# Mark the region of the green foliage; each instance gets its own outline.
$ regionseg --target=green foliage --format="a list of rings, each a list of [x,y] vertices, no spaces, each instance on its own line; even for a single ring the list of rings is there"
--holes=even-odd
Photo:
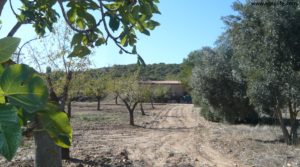
[[[235,57],[248,83],[248,88],[247,93],[250,97],[251,102],[261,111],[270,111],[271,108],[273,111],[276,106],[280,108],[284,107],[287,103],[288,99],[296,97],[290,97],[292,90],[299,91],[298,80],[299,49],[297,49],[296,44],[300,41],[298,28],[300,28],[299,20],[300,12],[295,6],[281,6],[281,5],[270,7],[267,12],[264,8],[252,6],[248,3],[244,4],[238,3],[234,3],[235,10],[240,11],[239,16],[230,16],[224,19],[228,26],[228,32],[231,38],[234,47]],[[241,22],[241,17],[244,20]]]
[[[142,80],[166,80],[170,79],[175,80],[179,80],[180,66],[179,64],[168,64],[161,63],[157,64],[149,64],[140,69],[140,76]],[[131,76],[137,69],[137,68],[136,64],[131,64],[129,65],[115,65],[112,67],[108,67],[92,70],[90,72],[91,74],[99,72],[101,76],[110,75],[117,78]]]
[[[299,112],[300,97],[299,72],[300,67],[299,48],[298,44],[300,41],[300,11],[297,6],[287,5],[257,6],[251,4],[258,1],[254,0],[243,3],[239,2],[234,3],[233,7],[238,13],[238,15],[225,17],[223,20],[228,27],[226,33],[228,36],[233,49],[233,59],[236,65],[237,72],[242,79],[247,83],[247,95],[251,103],[255,106],[258,111],[277,117],[284,135],[286,144],[295,144],[298,142],[297,129],[297,116]],[[289,121],[291,125],[290,131],[287,128],[282,117],[282,112],[287,110],[289,113]]]
[[[60,108],[54,104],[48,103],[45,108],[39,111],[38,112],[38,116],[41,121],[41,122],[43,129],[47,131],[47,132],[57,145],[61,147],[66,148],[70,147],[70,146],[72,142],[72,128],[70,124],[69,119],[66,113],[60,110]]]
[[[98,75],[88,77],[86,82],[85,83],[85,93],[88,97],[89,96],[95,97],[101,99],[107,96],[108,92],[108,80],[109,80],[108,76],[99,76],[99,72]],[[89,75],[87,74],[86,74],[87,76]]]
[[[20,42],[20,39],[19,38],[8,37],[0,39],[0,47],[1,45],[0,52],[0,63],[6,62],[12,55],[17,48]]]
[[[203,110],[202,114],[209,119],[215,121],[222,121],[231,123],[248,122],[257,122],[258,116],[253,109],[253,107],[249,105],[249,101],[246,95],[246,86],[243,82],[238,80],[234,78],[233,74],[234,70],[231,64],[230,56],[228,56],[229,52],[223,52],[216,48],[215,50],[208,48],[203,48],[200,52],[200,57],[196,66],[193,71],[192,81],[193,93],[197,98],[193,98],[194,103],[200,104],[202,106],[207,106],[205,110]]]
[[[90,49],[94,46],[99,46],[104,44],[108,41],[104,39],[111,38],[120,48],[129,46],[134,47],[137,41],[136,30],[146,35],[150,35],[150,30],[152,30],[160,24],[152,19],[153,14],[158,14],[160,13],[157,6],[158,1],[139,0],[139,2],[135,1],[123,1],[119,0],[113,1],[68,1],[42,0],[33,2],[28,0],[22,0],[23,7],[21,9],[21,14],[17,16],[20,22],[31,22],[35,28],[36,32],[40,35],[44,35],[46,27],[49,31],[53,31],[53,24],[58,21],[59,14],[53,6],[58,2],[64,18],[70,27],[78,33],[73,36],[72,44],[73,50],[70,56],[74,56],[83,57],[90,54]],[[94,17],[94,13],[98,13],[100,16],[99,21]]]
[[[11,160],[16,152],[21,139],[21,126],[25,125],[29,121],[33,121],[32,116],[28,116],[34,113],[33,117],[39,115],[37,111],[44,107],[48,99],[48,90],[46,85],[42,79],[33,68],[23,64],[14,64],[4,68],[0,65],[0,103],[0,152],[6,159]],[[70,123],[68,119],[66,119],[62,116],[54,118],[54,122],[61,125],[59,129],[58,126],[49,127],[47,132],[51,135],[52,134],[60,135],[59,136],[57,144],[65,147],[69,147],[71,138]],[[14,51],[11,49],[16,49],[16,43],[19,43],[19,39],[5,38],[0,40],[0,41],[6,45],[11,45],[11,47],[3,47],[1,54],[10,54],[10,56],[4,59],[9,59]],[[62,136],[60,132],[68,132],[68,136]],[[48,107],[50,113],[51,112],[58,111]],[[43,120],[47,124],[48,118]],[[51,131],[55,131],[55,133],[51,133]],[[51,136],[55,139],[54,135]],[[44,112],[42,115],[46,115]]]
[[[21,129],[19,123],[19,119],[17,114],[18,110],[14,106],[7,104],[1,104],[0,107],[0,152],[7,160],[11,160],[15,154],[20,143],[21,139]]]
[[[179,77],[184,87],[189,91],[191,91],[191,83],[192,71],[194,67],[195,67],[199,60],[201,56],[201,51],[199,50],[197,50],[190,53],[189,54],[186,59],[183,60],[182,64],[180,64],[180,72]]]
[[[213,122],[218,122],[222,121],[222,115],[221,117],[220,113],[216,112],[216,110],[214,110],[210,109],[209,105],[207,104],[203,104],[205,103],[201,104],[201,109],[200,114],[206,119]]]
[[[151,93],[152,91],[152,95],[155,101],[158,102],[167,102],[170,97],[169,98],[170,93],[170,89],[169,87],[161,86],[157,86],[153,88],[152,87]]]
[[[16,65],[12,65],[5,69],[1,77],[0,84],[4,96],[8,97],[8,102],[19,107],[24,108],[28,112],[34,112],[40,108],[43,107],[47,100],[48,96],[48,91],[47,87],[44,82],[37,74],[35,70],[26,65],[14,64]]]
[[[125,100],[128,101],[129,104],[133,104],[142,100],[142,93],[141,88],[138,83],[138,77],[137,73],[134,73],[132,76],[124,78],[121,79],[119,83],[119,90],[117,90],[120,97]]]

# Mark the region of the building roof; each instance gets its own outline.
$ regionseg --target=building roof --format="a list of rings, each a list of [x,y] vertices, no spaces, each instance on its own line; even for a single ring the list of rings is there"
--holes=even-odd
[[[177,84],[181,84],[181,81],[170,80],[166,80],[164,81],[139,81],[140,84],[155,84],[168,85]]]

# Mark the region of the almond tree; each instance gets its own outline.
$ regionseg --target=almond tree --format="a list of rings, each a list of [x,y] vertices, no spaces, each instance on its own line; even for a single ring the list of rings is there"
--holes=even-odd
[[[137,105],[144,100],[143,97],[144,99],[142,88],[139,84],[137,79],[138,77],[137,73],[134,74],[134,75],[127,77],[122,78],[122,79],[118,88],[119,88],[117,91],[119,97],[124,103],[129,113],[130,125],[134,125],[134,111]]]
[[[89,77],[88,82],[86,82],[85,87],[85,92],[88,96],[95,97],[97,100],[97,110],[99,111],[102,109],[100,108],[101,100],[104,98],[108,95],[108,77],[106,76],[102,76],[98,74],[98,75],[93,76]]]

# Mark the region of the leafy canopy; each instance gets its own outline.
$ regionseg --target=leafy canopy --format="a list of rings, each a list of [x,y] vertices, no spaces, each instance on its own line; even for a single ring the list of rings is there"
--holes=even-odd
[[[137,54],[136,47],[137,37],[136,33],[137,31],[146,35],[150,35],[150,30],[152,30],[160,24],[152,19],[154,14],[160,14],[157,6],[158,0],[100,0],[74,1],[52,0],[39,0],[35,1],[29,0],[22,0],[22,7],[17,15],[19,22],[23,24],[31,23],[39,35],[44,35],[47,29],[52,32],[53,28],[53,24],[57,21],[60,16],[59,12],[54,7],[57,3],[61,10],[62,16],[72,30],[76,32],[72,39],[71,46],[72,44],[73,50],[69,56],[74,57],[83,57],[91,53],[91,48],[95,46],[100,46],[106,44],[110,38],[119,48],[121,53]],[[144,63],[140,56],[138,56],[138,63]],[[132,47],[131,51],[124,49],[128,46]]]

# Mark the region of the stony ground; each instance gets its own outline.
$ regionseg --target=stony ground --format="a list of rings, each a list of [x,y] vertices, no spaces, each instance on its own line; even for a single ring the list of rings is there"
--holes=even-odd
[[[135,120],[136,126],[129,126],[128,113],[124,105],[117,105],[105,103],[102,107],[102,111],[96,111],[96,103],[78,103],[73,103],[73,111],[72,124],[74,129],[73,140],[73,144],[71,148],[71,160],[62,162],[64,166],[98,166],[159,167],[172,167],[176,166],[185,167],[226,167],[243,166],[267,167],[300,166],[300,146],[294,147],[286,145],[280,141],[281,135],[279,128],[270,126],[229,125],[209,122],[203,119],[199,114],[199,109],[187,104],[179,104],[157,105],[152,109],[150,105],[145,105],[146,116],[142,116],[138,108],[135,112]],[[0,166],[33,166],[34,152],[34,144],[31,138],[25,138],[23,143],[16,156],[11,163],[0,158]]]

